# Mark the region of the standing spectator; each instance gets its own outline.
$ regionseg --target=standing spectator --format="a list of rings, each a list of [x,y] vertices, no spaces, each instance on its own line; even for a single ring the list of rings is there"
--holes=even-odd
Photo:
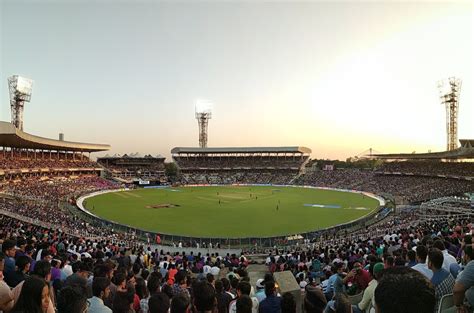
[[[57,311],[59,313],[83,313],[87,311],[87,299],[86,295],[81,287],[77,286],[68,286],[61,289],[58,296]]]
[[[45,280],[37,276],[33,276],[24,282],[21,292],[17,301],[11,312],[14,313],[45,313],[48,311],[49,301],[49,289],[47,284]]]
[[[92,285],[92,291],[93,297],[89,300],[90,304],[88,311],[90,313],[112,313],[112,310],[104,304],[104,300],[110,296],[110,279],[103,277],[94,277]]]
[[[222,280],[217,280],[215,283],[216,296],[218,313],[227,313],[229,309],[229,305],[232,301],[232,297],[227,293],[224,290],[223,284]]]
[[[230,302],[229,307],[229,313],[236,313],[237,309],[236,307],[238,298],[239,298],[243,295],[250,296],[251,288],[251,284],[245,281],[242,281],[238,283],[236,291],[237,291],[237,299],[234,300]],[[259,302],[258,302],[257,298],[253,297],[251,297],[252,307],[251,305],[252,310],[252,313],[258,313]]]
[[[11,239],[7,239],[9,240],[5,240],[2,244],[2,252],[4,253],[5,257],[4,261],[5,263],[3,273],[7,284],[9,280],[9,276],[13,274],[15,271],[15,259],[14,259],[16,252],[16,241]]]
[[[6,311],[6,312],[10,311],[14,304],[14,299],[13,294],[8,285],[4,282],[3,277],[3,273],[5,258],[4,260],[5,256],[2,251],[1,253],[0,251],[0,311]]]
[[[447,250],[443,241],[441,240],[435,240],[433,246],[433,247],[439,249],[441,252],[442,250],[443,258],[443,263],[442,268],[448,272],[450,271],[450,267],[452,263],[453,264],[457,263],[456,258],[449,254],[448,250]]]
[[[20,255],[16,260],[16,271],[10,275],[9,276],[9,280],[7,281],[8,285],[12,287],[12,288],[16,287],[19,283],[23,281],[29,277],[28,272],[29,274],[30,266],[30,260],[28,256],[24,255]]]
[[[241,295],[236,301],[236,313],[252,313],[252,301],[248,295]]]
[[[170,313],[189,313],[191,312],[190,299],[183,294],[181,294],[172,298],[170,309]]]
[[[149,307],[149,313],[168,313],[168,311],[170,307],[170,300],[168,296],[164,293],[162,292],[158,292],[160,293],[156,293],[150,297],[148,305]]]
[[[282,295],[281,306],[281,313],[296,313],[296,302],[294,297],[292,293],[287,292]]]
[[[260,304],[259,309],[259,313],[280,313],[281,311],[281,298],[276,296],[276,291],[275,282],[273,281],[267,281],[265,284],[265,293],[266,297]]]
[[[194,304],[195,312],[213,312],[216,307],[216,295],[214,287],[206,281],[196,281],[193,285],[193,292]]]

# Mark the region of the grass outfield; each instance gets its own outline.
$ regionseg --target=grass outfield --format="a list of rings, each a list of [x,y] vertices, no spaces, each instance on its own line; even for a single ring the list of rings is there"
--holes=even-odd
[[[109,220],[147,230],[162,233],[198,237],[218,237],[225,238],[264,237],[295,234],[324,228],[353,220],[368,214],[378,206],[378,201],[364,195],[352,193],[318,189],[268,186],[263,187],[257,186],[215,186],[210,187],[188,187],[157,189],[142,189],[104,194],[90,198],[85,201],[85,206],[90,212]]]

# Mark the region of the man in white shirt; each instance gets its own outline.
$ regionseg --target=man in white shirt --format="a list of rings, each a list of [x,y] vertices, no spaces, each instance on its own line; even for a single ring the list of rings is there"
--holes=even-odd
[[[110,281],[107,277],[95,277],[92,284],[92,289],[93,297],[89,299],[90,305],[88,309],[88,313],[112,313],[112,310],[104,304],[104,300],[108,298],[110,293],[110,287],[109,289]]]

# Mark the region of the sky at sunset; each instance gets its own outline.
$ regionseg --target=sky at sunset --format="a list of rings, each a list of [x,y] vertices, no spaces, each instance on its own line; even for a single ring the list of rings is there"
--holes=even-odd
[[[109,1],[74,1],[0,0],[0,120],[11,121],[7,77],[17,74],[34,79],[32,99],[25,107],[24,131],[41,136],[55,138],[63,131],[66,140],[111,144],[111,153],[161,154],[169,158],[171,148],[178,146],[198,146],[198,129],[193,107],[199,98],[212,103],[212,118],[209,124],[208,146],[305,146],[313,149],[312,157],[345,159],[371,148],[384,153],[441,151],[446,149],[445,108],[440,103],[436,82],[454,75],[463,81],[460,99],[459,138],[474,138],[473,68],[473,6],[471,1],[369,1],[304,1]]]

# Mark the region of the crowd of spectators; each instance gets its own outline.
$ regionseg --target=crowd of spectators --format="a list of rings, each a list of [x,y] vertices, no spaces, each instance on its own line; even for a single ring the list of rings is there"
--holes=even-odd
[[[28,155],[24,152],[21,153],[17,152],[12,153],[8,152],[4,154],[0,152],[0,168],[4,170],[25,169],[51,169],[74,168],[98,168],[99,166],[97,163],[92,161],[84,155],[74,154],[76,155],[60,153],[59,155],[56,153],[48,154],[50,153],[37,153],[36,157],[31,151]]]
[[[244,171],[217,171],[213,172],[197,171],[193,172],[189,171],[181,174],[180,183],[185,185],[192,184],[219,184],[223,185],[234,184],[289,184],[293,178],[297,175],[298,171],[292,170],[275,170],[271,171],[249,170]]]
[[[1,192],[17,197],[32,199],[44,200],[52,202],[64,201],[74,196],[101,190],[116,189],[120,187],[120,185],[104,179],[95,175],[79,175],[81,176],[59,177],[54,177],[45,179],[34,177],[17,181],[7,181],[2,185],[0,187]]]
[[[474,162],[452,162],[430,161],[423,161],[418,161],[389,162],[384,162],[376,171],[389,172],[410,173],[420,175],[442,175],[449,176],[470,177],[474,176]]]
[[[295,184],[363,191],[371,192],[377,194],[389,194],[399,199],[398,203],[403,202],[407,203],[424,201],[440,197],[460,194],[474,190],[474,182],[466,180],[431,177],[395,175],[384,175],[370,170],[348,169],[339,169],[331,171],[325,171],[321,170],[313,171],[299,177],[295,182]]]

